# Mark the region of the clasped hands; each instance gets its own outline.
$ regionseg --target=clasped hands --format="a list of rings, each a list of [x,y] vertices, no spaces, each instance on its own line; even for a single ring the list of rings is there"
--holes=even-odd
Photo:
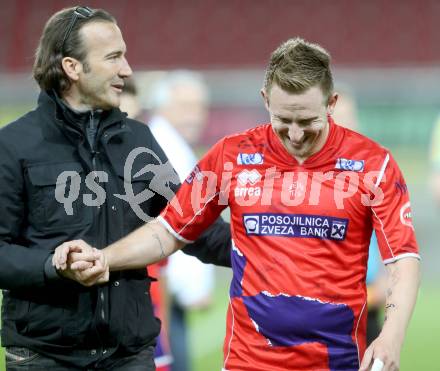
[[[74,280],[83,285],[88,287],[97,284],[108,282],[109,278],[109,268],[103,251],[94,248],[82,240],[76,240],[72,241],[66,242],[56,248],[55,252],[52,259],[52,264],[60,275],[66,278]]]

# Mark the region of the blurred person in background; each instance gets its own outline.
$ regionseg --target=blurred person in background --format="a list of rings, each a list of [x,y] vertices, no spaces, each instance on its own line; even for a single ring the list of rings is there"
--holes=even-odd
[[[368,310],[367,327],[367,345],[371,344],[373,340],[377,338],[380,333],[382,325],[381,314],[384,307],[386,296],[386,277],[381,260],[375,231],[373,231],[370,243],[366,281],[367,285],[367,306]],[[338,101],[332,116],[337,124],[351,130],[360,132],[358,109],[355,95],[350,90],[347,86],[339,85],[336,90],[338,93]]]
[[[436,121],[433,128],[433,133],[431,139],[430,157],[431,169],[431,186],[434,199],[438,207],[440,208],[440,115]]]
[[[160,330],[160,321],[154,316],[149,291],[150,281],[145,268],[99,275],[100,286],[89,287],[92,283],[81,271],[54,265],[56,259],[55,250],[73,254],[78,248],[66,242],[81,239],[101,249],[144,224],[145,220],[158,215],[179,185],[179,181],[167,158],[147,127],[142,123],[129,119],[118,109],[124,81],[133,73],[125,57],[126,46],[116,20],[104,10],[84,7],[62,9],[46,22],[36,53],[33,74],[41,90],[38,100],[38,107],[0,130],[0,287],[3,291],[2,310],[2,345],[5,349],[7,371],[31,370],[72,371],[78,370],[149,371],[155,369],[153,358],[155,340]],[[219,219],[213,228],[192,246],[203,261],[230,265],[230,227]],[[124,172],[127,156],[140,148],[146,150],[134,159],[128,180]],[[125,194],[128,185],[136,196],[142,193],[148,196],[137,202]],[[97,260],[84,266],[94,272],[101,271]],[[133,203],[146,215],[143,220],[133,208]],[[142,170],[148,167],[161,169],[160,174]],[[204,241],[202,248],[196,245]]]
[[[159,336],[156,339],[156,343],[154,355],[154,360],[157,371],[169,371],[173,360],[170,349],[168,333],[168,309],[167,286],[164,272],[167,264],[168,258],[151,265],[147,268],[150,276],[156,280],[151,282],[150,290],[155,316],[159,318],[162,324]],[[142,108],[138,96],[138,91],[133,77],[126,78],[122,93],[120,97],[120,110],[127,113],[128,117],[144,123],[145,117],[145,112]]]
[[[151,110],[151,117],[148,121],[148,125],[155,138],[164,150],[174,168],[183,182],[197,163],[197,159],[190,145],[197,144],[207,121],[209,98],[208,89],[201,75],[195,72],[181,70],[169,73],[154,84],[150,91],[148,102]],[[193,257],[179,251],[169,257],[167,269],[167,280],[170,296],[170,339],[172,352],[174,360],[172,367],[172,371],[186,371],[191,369],[191,360],[189,348],[188,316],[189,310],[206,309],[211,305],[211,296],[214,285],[214,266],[203,264]]]
[[[232,255],[233,279],[231,283],[226,337],[224,344],[224,370],[236,371],[246,369],[262,371],[291,369],[350,370],[371,370],[394,371],[399,369],[401,349],[416,300],[419,284],[419,254],[411,217],[409,197],[402,174],[389,151],[366,137],[337,125],[331,117],[338,99],[334,92],[329,53],[320,46],[295,38],[284,42],[272,53],[261,92],[272,122],[223,138],[202,158],[160,216],[116,243],[97,253],[83,242],[71,242],[82,249],[80,253],[57,255],[57,264],[65,264],[68,257],[70,270],[80,270],[87,279],[98,282],[105,271],[117,271],[145,266],[171,254],[196,237],[218,217],[224,208],[230,206],[233,242]],[[367,259],[372,229],[376,231],[380,251],[388,273],[385,321],[379,336],[366,348],[366,284]],[[96,272],[86,267],[87,262],[96,262],[98,254],[100,263]],[[357,178],[358,187],[351,189]],[[323,186],[316,192],[316,184]]]
[[[142,107],[138,96],[139,92],[133,76],[131,76],[125,80],[122,92],[120,98],[120,110],[126,113],[128,117],[142,122],[148,118],[145,111]]]

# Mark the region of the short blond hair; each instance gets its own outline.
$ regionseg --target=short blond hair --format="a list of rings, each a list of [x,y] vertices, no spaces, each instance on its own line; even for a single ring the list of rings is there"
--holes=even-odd
[[[319,45],[307,42],[301,38],[297,37],[288,40],[280,45],[272,54],[265,74],[264,89],[268,94],[274,82],[284,90],[295,93],[301,93],[313,86],[320,85],[324,95],[329,98],[333,92],[333,79],[330,67],[331,58],[329,53]]]

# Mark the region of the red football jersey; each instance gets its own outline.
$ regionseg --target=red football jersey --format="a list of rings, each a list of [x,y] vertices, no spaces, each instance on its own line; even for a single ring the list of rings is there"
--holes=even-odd
[[[411,216],[408,191],[398,166],[387,150],[366,137],[337,125],[329,117],[329,136],[323,148],[301,164],[287,152],[269,124],[227,137],[218,142],[197,165],[177,193],[177,197],[162,213],[159,219],[178,239],[188,242],[196,239],[219,215],[225,207],[230,206],[233,244],[232,258],[233,278],[231,283],[226,336],[224,344],[224,370],[358,370],[365,347],[366,311],[366,287],[365,283],[369,243],[373,227],[376,231],[382,257],[385,264],[407,256],[419,257]]]

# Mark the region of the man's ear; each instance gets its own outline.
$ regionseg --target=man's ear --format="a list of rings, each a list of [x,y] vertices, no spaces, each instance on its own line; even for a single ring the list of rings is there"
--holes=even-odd
[[[268,94],[264,88],[263,87],[260,91],[260,93],[264,101],[265,106],[268,111],[269,109],[269,99]]]
[[[69,79],[73,81],[77,81],[79,78],[79,74],[82,72],[83,68],[82,63],[77,60],[77,59],[70,57],[64,57],[62,60],[62,67],[64,71],[69,78]]]
[[[327,114],[332,115],[334,111],[334,109],[338,99],[338,95],[337,93],[333,93],[329,98],[328,101],[327,110]]]

